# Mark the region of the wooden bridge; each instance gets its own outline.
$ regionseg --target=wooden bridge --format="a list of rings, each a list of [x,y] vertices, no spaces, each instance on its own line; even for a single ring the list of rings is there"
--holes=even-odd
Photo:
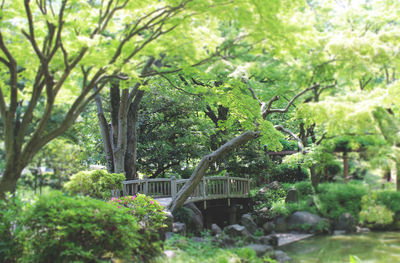
[[[249,178],[232,177],[228,176],[218,176],[204,177],[195,189],[192,194],[186,201],[186,203],[219,199],[227,199],[229,207],[231,198],[248,198],[250,194],[250,182]],[[123,182],[123,195],[133,195],[139,193],[151,196],[159,201],[163,206],[167,206],[182,188],[189,179],[177,179],[174,177],[169,178],[132,180]],[[204,206],[206,206],[206,202],[204,202]]]

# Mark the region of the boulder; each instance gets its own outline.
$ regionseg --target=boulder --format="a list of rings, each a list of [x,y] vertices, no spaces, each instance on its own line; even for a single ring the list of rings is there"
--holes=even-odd
[[[369,228],[365,228],[359,227],[357,225],[356,229],[356,233],[369,233],[371,230]]]
[[[182,235],[186,235],[186,224],[184,223],[179,222],[175,222],[173,223],[172,232],[174,233]]]
[[[243,214],[241,218],[241,223],[247,230],[248,231],[252,234],[254,234],[255,233],[257,229],[257,225],[256,224],[253,220],[250,214]]]
[[[165,214],[166,220],[165,222],[167,226],[166,231],[167,231],[171,232],[172,230],[174,219],[172,213],[168,211],[166,211]]]
[[[258,240],[259,243],[262,244],[271,246],[276,247],[278,246],[278,236],[274,234],[270,234],[272,235],[263,236],[259,237]]]
[[[187,215],[188,217],[188,223],[190,227],[189,231],[192,231],[196,233],[200,233],[204,230],[203,217],[202,213],[201,212],[194,203],[189,203],[183,206],[189,209],[187,209],[188,213]]]
[[[357,221],[352,214],[348,213],[344,213],[339,216],[339,217],[335,227],[335,230],[344,230],[347,234],[351,233],[355,233],[357,230]]]
[[[296,189],[297,188],[292,187],[288,190],[287,195],[285,201],[287,203],[297,203],[298,201],[298,193]]]
[[[231,247],[235,245],[235,240],[232,238],[228,236],[223,233],[219,234],[218,234],[214,237],[214,241],[212,242],[216,243],[217,246],[222,247]]]
[[[273,249],[272,247],[268,245],[258,244],[251,244],[245,247],[254,250],[259,257],[263,256],[264,254],[268,252],[273,251]]]
[[[281,216],[275,219],[275,231],[278,232],[286,232],[288,231],[288,227],[287,220],[285,217]]]
[[[280,250],[275,250],[272,256],[272,258],[276,260],[277,262],[282,263],[291,262],[292,260],[286,253]]]
[[[331,231],[330,227],[331,225],[330,221],[317,215],[304,211],[298,211],[289,216],[286,221],[288,230],[293,230],[306,232],[311,233],[316,233],[329,232]]]
[[[222,231],[222,229],[216,224],[212,224],[211,227],[211,232],[213,236],[220,234]]]
[[[263,224],[262,228],[263,228],[265,234],[269,234],[273,232],[275,229],[275,224],[272,222],[265,222],[267,223]]]
[[[224,232],[229,236],[235,238],[233,237],[238,237],[247,238],[251,237],[251,235],[245,227],[237,224],[233,224],[235,225],[230,225],[224,228]]]

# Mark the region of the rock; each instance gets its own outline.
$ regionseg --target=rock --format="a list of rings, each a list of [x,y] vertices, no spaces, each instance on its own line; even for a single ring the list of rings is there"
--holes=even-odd
[[[165,222],[167,226],[166,232],[167,231],[171,232],[172,230],[174,219],[172,213],[168,211],[166,211],[165,214],[166,220]]]
[[[200,233],[204,230],[203,217],[202,213],[201,212],[194,203],[189,203],[183,206],[186,208],[188,208],[188,222],[187,222],[189,227],[190,226],[188,230],[196,233]]]
[[[165,256],[169,259],[170,259],[176,256],[176,253],[172,250],[166,250],[163,252]]]
[[[356,229],[356,233],[367,233],[371,231],[369,228],[364,228],[357,226]]]
[[[298,193],[296,189],[296,188],[293,187],[288,190],[287,195],[285,201],[287,203],[294,203],[298,202]]]
[[[172,232],[175,233],[182,235],[186,235],[186,224],[184,223],[179,222],[175,222],[173,223]]]
[[[272,222],[265,222],[267,223],[263,224],[262,228],[263,228],[265,234],[269,234],[275,230],[275,224]]]
[[[243,214],[241,218],[241,224],[252,234],[254,234],[256,232],[257,228],[257,226],[253,220],[250,214]]]
[[[222,229],[216,224],[212,224],[211,227],[211,232],[213,236],[214,236],[221,233],[222,231]]]
[[[223,233],[216,235],[213,242],[214,242],[220,247],[231,247],[235,245],[235,240],[232,238],[228,236]]]
[[[251,244],[245,247],[254,250],[259,257],[263,256],[264,254],[268,252],[273,251],[273,249],[272,247],[268,245],[258,244]]]
[[[245,227],[237,224],[233,224],[235,225],[230,225],[224,228],[224,232],[231,237],[248,237],[251,235]]]
[[[275,247],[278,246],[278,236],[274,234],[266,236],[262,236],[258,238],[258,242],[261,244],[267,245]]]
[[[272,256],[272,258],[276,260],[276,261],[280,263],[291,262],[292,260],[286,253],[280,250],[275,250]]]
[[[286,222],[287,222],[287,226],[289,230],[303,231],[304,232],[315,233],[330,232],[330,222],[326,219],[320,217],[320,216],[304,211],[298,211],[289,216]]]
[[[283,188],[281,184],[277,181],[273,181],[273,182],[268,184],[262,188],[258,191],[258,195],[262,196],[263,195],[269,190],[276,190],[282,188]]]
[[[287,219],[284,217],[281,216],[275,219],[275,231],[278,232],[287,232],[288,230],[288,228]]]
[[[333,233],[333,235],[337,236],[338,235],[345,235],[346,233],[346,231],[342,230],[334,230]]]
[[[339,217],[335,227],[335,230],[344,230],[347,234],[350,233],[355,233],[357,229],[357,222],[353,215],[349,213],[344,213],[339,216]]]

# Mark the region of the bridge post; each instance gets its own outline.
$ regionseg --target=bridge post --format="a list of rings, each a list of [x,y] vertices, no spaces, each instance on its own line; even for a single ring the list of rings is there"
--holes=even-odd
[[[230,174],[226,173],[226,193],[228,201],[228,206],[230,206],[230,180],[229,175]]]
[[[171,188],[171,193],[172,199],[174,199],[177,193],[177,189],[176,178],[175,176],[172,176],[170,180],[171,184],[170,182]]]
[[[147,176],[144,176],[144,180],[143,178],[144,182],[144,195],[148,195],[148,182],[149,178],[148,180]]]
[[[247,181],[247,190],[246,188],[247,192],[249,198],[250,196],[250,181],[248,173],[245,177],[246,177]]]

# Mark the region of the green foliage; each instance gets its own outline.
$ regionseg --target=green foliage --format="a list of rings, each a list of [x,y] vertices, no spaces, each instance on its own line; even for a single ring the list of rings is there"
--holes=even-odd
[[[342,213],[347,212],[351,213],[354,217],[358,219],[358,216],[361,209],[361,199],[367,192],[366,187],[360,184],[350,183],[346,184],[332,183],[325,183],[319,185],[317,191],[317,198],[315,199],[317,207],[319,211],[324,217],[337,220]]]
[[[119,208],[105,202],[87,197],[68,197],[59,192],[53,192],[48,195],[41,196],[32,206],[27,208],[23,221],[25,242],[24,243],[23,262],[69,262],[73,261],[90,262],[99,262],[111,257],[128,259],[144,255],[138,248],[143,242],[148,242],[139,234],[139,225],[137,219],[129,214],[128,208]]]
[[[376,200],[378,204],[383,205],[387,208],[391,210],[393,212],[397,214],[400,213],[400,192],[396,191],[384,190],[380,191],[377,191],[376,196]]]
[[[65,190],[72,194],[79,194],[86,195],[90,196],[94,198],[109,199],[111,196],[111,190],[122,190],[122,183],[125,179],[125,176],[122,174],[111,174],[104,170],[95,170],[91,171],[82,171],[77,173],[73,175],[68,183],[64,185]]]
[[[281,165],[274,167],[270,172],[270,181],[276,181],[286,183],[293,183],[306,180],[308,177],[308,173],[306,169],[301,167],[293,166],[286,164],[281,164]]]
[[[196,242],[186,237],[175,235],[166,242],[166,249],[173,250],[176,254],[176,256],[170,259],[160,258],[155,262],[160,263],[168,262],[166,263],[195,263],[199,262],[206,263],[226,263],[230,262],[235,263],[243,263],[247,262],[256,263],[274,263],[277,262],[265,256],[264,258],[257,257],[255,251],[247,248],[230,248],[226,249],[217,247],[211,240],[211,238],[206,236],[204,242]]]
[[[112,198],[109,202],[119,209],[127,210],[127,213],[133,216],[138,220],[140,228],[139,233],[141,237],[142,241],[135,249],[135,254],[145,258],[150,258],[160,253],[162,248],[162,243],[160,235],[162,234],[166,226],[165,221],[166,220],[165,213],[162,206],[157,201],[150,197],[142,194],[138,194],[134,196],[125,196],[118,198]]]
[[[15,196],[7,195],[6,199],[0,199],[0,237],[1,235],[0,244],[0,257],[5,263],[12,262],[16,262],[18,258],[21,254],[23,250],[23,247],[20,241],[20,236],[22,228],[21,226],[23,203],[19,198],[19,196]]]
[[[384,228],[392,223],[394,214],[392,211],[383,205],[378,204],[377,199],[378,199],[376,191],[362,197],[362,209],[360,213],[360,222],[371,228]]]
[[[253,199],[257,205],[256,204],[255,209],[260,209],[264,207],[266,207],[270,210],[273,205],[273,204],[280,201],[285,199],[287,193],[285,189],[283,188],[279,188],[277,189],[269,189],[262,194],[258,195],[255,191],[253,194]]]

